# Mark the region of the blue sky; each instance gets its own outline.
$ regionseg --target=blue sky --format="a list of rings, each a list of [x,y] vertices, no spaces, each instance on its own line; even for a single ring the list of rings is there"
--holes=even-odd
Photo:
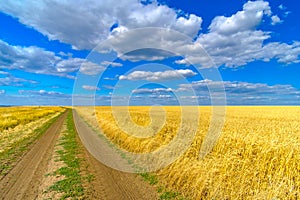
[[[179,105],[209,105],[213,104],[244,105],[300,105],[300,65],[299,61],[300,49],[299,2],[292,0],[249,1],[199,0],[182,1],[176,0],[150,1],[127,0],[121,1],[114,0],[106,1],[91,0],[75,2],[70,0],[66,1],[50,0],[46,1],[18,0],[0,1],[0,105],[65,105],[78,104],[115,105]]]

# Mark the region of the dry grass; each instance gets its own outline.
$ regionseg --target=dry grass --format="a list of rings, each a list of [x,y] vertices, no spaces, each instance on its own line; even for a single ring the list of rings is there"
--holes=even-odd
[[[160,182],[167,186],[167,188],[181,192],[185,196],[192,199],[300,199],[300,107],[227,107],[226,120],[221,137],[211,153],[202,160],[198,159],[200,147],[209,127],[211,115],[211,107],[199,107],[201,115],[196,136],[188,149],[180,158],[170,165],[156,172]],[[150,107],[130,107],[131,120],[123,114],[124,107],[118,107],[121,120],[116,121],[110,107],[97,107],[95,112],[83,107],[77,109],[85,118],[92,120],[93,115],[97,116],[98,123],[105,134],[111,141],[120,147],[132,152],[151,152],[163,145],[168,145],[174,138],[179,128],[181,116],[180,107],[164,107],[166,114],[166,120],[163,119],[164,112],[156,111],[149,115]],[[141,127],[151,125],[151,119],[153,123],[147,133],[140,133]],[[136,135],[141,134],[149,136],[148,138],[139,138],[129,135],[128,133]],[[188,119],[184,119],[183,124],[187,131],[190,125]],[[131,125],[132,120],[140,127]],[[154,123],[163,124],[162,129]]]

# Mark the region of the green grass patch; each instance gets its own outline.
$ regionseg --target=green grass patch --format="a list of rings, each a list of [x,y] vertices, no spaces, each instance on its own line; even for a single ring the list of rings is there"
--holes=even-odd
[[[154,185],[158,183],[158,180],[156,176],[152,174],[146,172],[144,173],[140,173],[140,174],[146,182],[147,182],[151,185]]]
[[[81,159],[78,157],[80,153],[80,147],[77,142],[77,135],[74,124],[73,119],[72,112],[69,112],[66,120],[67,126],[67,130],[60,139],[59,145],[63,146],[63,150],[58,150],[57,153],[59,154],[60,160],[64,162],[66,166],[61,168],[54,172],[54,175],[60,175],[66,177],[62,180],[58,181],[53,185],[48,189],[51,191],[56,191],[63,194],[62,195],[61,199],[71,198],[74,199],[81,199],[84,195],[84,186],[83,188],[84,177],[82,177],[80,167],[81,163]],[[91,177],[87,179],[93,179]]]
[[[161,186],[158,188],[158,192],[161,193],[159,197],[162,200],[189,200],[189,199],[184,197],[178,192],[171,191],[167,190]]]
[[[160,195],[160,199],[163,200],[168,200],[177,198],[179,194],[175,192],[170,191],[166,191],[164,192]]]
[[[159,194],[159,199],[164,200],[189,200],[185,198],[178,192],[170,191],[166,189],[166,188],[161,185],[160,185],[158,186],[157,187],[157,191],[160,195]],[[144,181],[148,182],[151,185],[157,185],[159,182],[158,177],[154,174],[152,174],[147,172],[139,173],[139,175],[143,177]]]

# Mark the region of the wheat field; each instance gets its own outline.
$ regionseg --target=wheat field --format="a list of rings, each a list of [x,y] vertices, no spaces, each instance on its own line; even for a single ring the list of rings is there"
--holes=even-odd
[[[45,107],[31,106],[25,107],[1,107],[0,110],[0,153],[5,152],[13,148],[19,144],[23,139],[30,138],[34,136],[34,130],[44,125],[48,121],[55,117],[65,110],[64,108],[60,107]]]
[[[35,120],[39,119],[57,112],[64,110],[60,107],[48,107],[28,106],[22,106],[20,107],[0,107],[0,131],[11,129],[19,125],[24,125]]]
[[[227,106],[225,123],[220,137],[215,147],[204,159],[199,159],[199,153],[201,145],[210,125],[212,111],[211,107],[193,107],[189,109],[199,109],[200,116],[195,136],[191,144],[181,157],[171,164],[153,173],[159,178],[160,183],[171,190],[180,192],[183,196],[189,199],[300,199],[300,193],[300,107],[252,106]],[[94,109],[86,107],[77,108],[79,113],[94,126],[98,125],[105,135],[115,144],[121,148],[131,152],[144,153],[151,152],[163,145],[168,145],[175,137],[180,125],[185,126],[191,126],[186,118],[181,125],[181,107],[163,107],[164,111],[159,110],[151,113],[151,107],[133,107],[129,107],[130,119],[126,118],[119,120],[116,114],[122,117],[122,111],[114,114],[114,110],[127,110],[126,106],[115,109],[108,107],[98,107]],[[153,136],[145,138],[138,138],[135,133],[139,133],[138,126],[146,127],[154,124],[148,134]],[[156,128],[155,123],[163,126]],[[133,121],[137,126],[131,126]]]

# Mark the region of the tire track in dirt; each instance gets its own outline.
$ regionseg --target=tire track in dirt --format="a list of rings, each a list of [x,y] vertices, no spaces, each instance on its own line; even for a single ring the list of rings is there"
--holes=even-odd
[[[82,142],[87,148],[83,148],[84,150],[85,158],[88,163],[90,173],[96,176],[90,185],[92,187],[90,197],[90,199],[121,200],[152,200],[159,199],[155,188],[144,181],[138,175],[131,173],[127,173],[110,168],[105,165],[97,160],[97,157],[108,161],[112,164],[124,167],[130,167],[130,165],[102,139],[79,117],[76,111],[73,111],[74,122],[78,133],[80,138]]]
[[[43,176],[47,167],[47,164],[53,150],[56,139],[57,140],[59,132],[68,113],[66,112],[60,116],[57,121],[52,124],[49,128],[35,143],[32,147],[21,159],[17,164],[0,182],[0,199],[36,199],[38,193],[38,189],[41,182]]]

